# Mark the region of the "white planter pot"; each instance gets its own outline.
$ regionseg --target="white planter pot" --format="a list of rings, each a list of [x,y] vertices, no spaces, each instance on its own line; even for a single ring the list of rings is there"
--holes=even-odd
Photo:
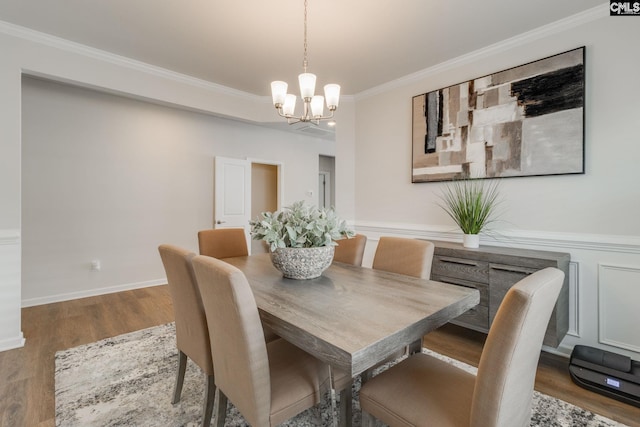
[[[282,272],[284,277],[295,279],[312,279],[320,276],[324,270],[330,266],[334,255],[335,246],[324,246],[326,247],[306,248],[278,248],[270,254],[273,265]]]
[[[466,248],[478,248],[479,246],[479,235],[477,234],[464,234],[463,237],[463,246]]]

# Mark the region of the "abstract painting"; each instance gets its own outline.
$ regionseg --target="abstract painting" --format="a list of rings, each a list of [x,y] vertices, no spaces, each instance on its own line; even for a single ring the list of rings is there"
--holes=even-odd
[[[412,179],[413,183],[454,180],[467,177],[476,178],[514,177],[584,173],[584,100],[585,96],[584,47],[576,49],[486,76],[413,97]]]

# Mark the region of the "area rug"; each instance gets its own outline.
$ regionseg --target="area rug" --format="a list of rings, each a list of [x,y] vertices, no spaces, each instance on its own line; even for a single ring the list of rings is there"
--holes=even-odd
[[[185,378],[181,401],[175,405],[171,404],[177,359],[174,324],[171,323],[107,339],[56,353],[55,367],[56,426],[198,426],[201,421],[204,375],[195,364],[189,361]],[[550,427],[606,427],[623,425],[565,402],[534,391],[533,411],[531,426]],[[282,425],[303,427],[317,425],[318,413],[322,416],[322,426],[332,426],[337,410],[328,395],[318,410],[306,411]],[[230,403],[225,426],[244,427],[248,425],[237,410]],[[353,385],[354,406],[353,425],[358,427],[361,423],[357,394],[360,385],[357,379]],[[423,351],[475,373],[476,368],[424,349]]]

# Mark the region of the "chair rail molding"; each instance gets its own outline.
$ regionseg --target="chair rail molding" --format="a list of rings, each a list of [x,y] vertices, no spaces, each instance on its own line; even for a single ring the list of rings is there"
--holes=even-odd
[[[629,254],[640,254],[640,236],[628,236],[608,235],[565,233],[513,229],[509,230],[489,231],[480,235],[480,244],[495,246],[530,246],[567,249],[589,250],[608,252],[617,252]],[[405,224],[378,222],[356,221],[355,226],[358,231],[380,234],[389,234],[455,242],[462,242],[462,234],[459,230],[446,226],[428,226],[417,224]]]
[[[20,231],[13,229],[0,229],[0,245],[12,245],[20,243]]]

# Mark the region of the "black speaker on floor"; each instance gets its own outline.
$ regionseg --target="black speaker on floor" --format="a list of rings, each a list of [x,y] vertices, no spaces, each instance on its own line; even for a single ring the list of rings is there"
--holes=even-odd
[[[633,360],[629,357],[591,347],[580,345],[576,345],[571,353],[569,369],[572,380],[581,387],[629,404],[640,407],[640,362]]]

